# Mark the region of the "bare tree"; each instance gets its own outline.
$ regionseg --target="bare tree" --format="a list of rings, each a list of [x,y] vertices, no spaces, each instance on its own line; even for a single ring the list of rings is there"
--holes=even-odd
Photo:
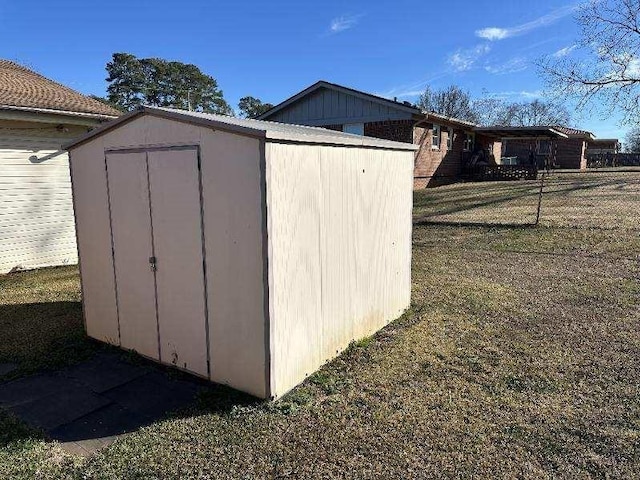
[[[625,151],[631,153],[640,153],[640,127],[635,127],[630,130],[627,134],[625,138]]]
[[[470,94],[457,86],[453,85],[441,90],[434,90],[429,87],[420,95],[417,106],[426,112],[433,112],[442,115],[472,122],[477,122],[476,114],[472,106]]]
[[[571,119],[568,111],[564,106],[551,102],[547,102],[539,100],[532,100],[534,101],[509,104],[503,116],[510,126],[537,126],[560,125],[567,125]]]
[[[502,99],[490,96],[485,92],[484,96],[474,101],[473,106],[479,124],[486,126],[531,126],[564,125],[569,124],[570,118],[568,110],[563,106],[556,103],[539,100],[534,100],[530,102],[515,102],[509,103]]]
[[[539,68],[550,90],[559,97],[572,97],[577,99],[579,108],[603,106],[606,114],[618,109],[623,115],[623,122],[629,124],[640,124],[638,113],[640,105],[640,0],[592,0],[580,8],[576,17],[581,30],[581,37],[574,52],[559,58],[551,57],[539,62]]]
[[[483,92],[483,96],[473,101],[472,105],[476,118],[477,123],[483,126],[501,126],[508,125],[511,121],[506,117],[509,112],[508,105],[503,99],[491,96],[487,91]]]

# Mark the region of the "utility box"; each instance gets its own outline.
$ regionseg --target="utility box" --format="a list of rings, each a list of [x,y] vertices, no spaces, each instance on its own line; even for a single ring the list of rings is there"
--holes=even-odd
[[[79,250],[85,324],[88,336],[265,399],[281,396],[357,339],[368,336],[402,314],[410,304],[413,161],[415,146],[310,127],[298,126],[153,107],[141,107],[68,144]]]

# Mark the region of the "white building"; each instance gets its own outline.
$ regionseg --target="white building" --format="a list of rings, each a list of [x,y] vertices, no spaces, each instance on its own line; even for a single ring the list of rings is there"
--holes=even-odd
[[[68,156],[61,148],[61,144],[88,131],[96,125],[119,115],[117,110],[63,86],[13,62],[0,59],[0,274],[14,270],[77,263],[77,256],[68,161]]]

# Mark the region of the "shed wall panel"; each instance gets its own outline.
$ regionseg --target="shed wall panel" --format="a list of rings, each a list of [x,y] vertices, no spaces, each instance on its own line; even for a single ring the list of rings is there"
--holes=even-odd
[[[410,297],[411,219],[413,163],[413,153],[339,147],[272,144],[267,147],[267,178],[269,229],[270,300],[273,355],[274,392],[277,396],[285,393],[354,340],[371,334],[399,315],[409,306]]]
[[[264,273],[262,200],[261,145],[257,139],[216,131],[204,137],[201,145],[205,241],[207,260],[207,285],[209,310],[211,379],[262,397],[267,395],[266,378]]]
[[[75,215],[77,224],[78,249],[81,254],[80,268],[82,279],[83,304],[86,329],[89,336],[114,345],[120,345],[119,338],[110,223],[105,164],[105,156],[101,137],[94,141],[77,147],[71,154],[71,170],[73,178],[73,188]]]
[[[270,286],[271,328],[273,348],[271,365],[274,391],[276,395],[288,390],[313,371],[322,363],[322,317],[320,237],[321,187],[320,162],[320,149],[268,143],[266,153],[269,172],[267,179],[267,210],[269,217],[268,235],[270,246],[269,272],[272,277]]]

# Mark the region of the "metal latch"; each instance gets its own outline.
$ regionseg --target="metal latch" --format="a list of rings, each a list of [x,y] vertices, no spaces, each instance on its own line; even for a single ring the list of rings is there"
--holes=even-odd
[[[150,257],[149,256],[149,260],[151,271],[157,271],[157,266],[156,257],[154,256]]]

